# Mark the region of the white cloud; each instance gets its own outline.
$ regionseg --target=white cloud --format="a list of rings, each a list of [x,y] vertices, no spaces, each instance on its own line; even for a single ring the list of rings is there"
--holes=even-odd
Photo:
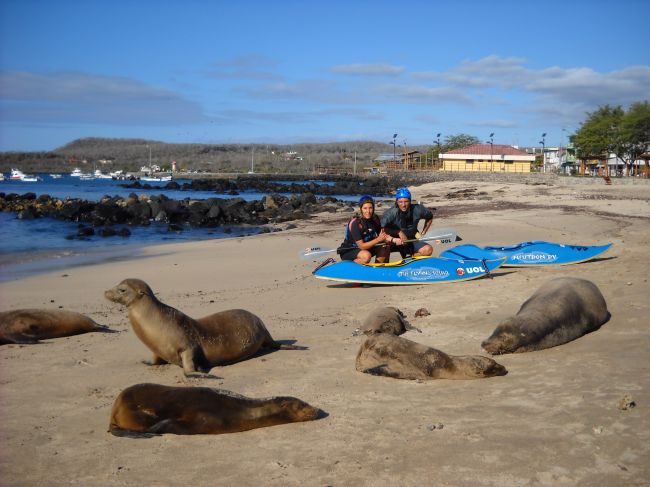
[[[471,121],[467,122],[467,125],[472,126],[478,127],[501,128],[509,128],[516,127],[517,123],[509,120],[501,119],[493,119],[491,120],[481,120]]]
[[[376,92],[389,99],[383,101],[391,101],[395,102],[399,101],[411,103],[450,103],[471,104],[473,100],[461,90],[455,88],[441,87],[430,87],[419,85],[384,85],[376,88]]]
[[[279,63],[272,59],[263,55],[255,54],[240,56],[224,61],[219,62],[214,64],[214,68],[211,67],[207,72],[207,76],[211,78],[221,79],[250,80],[280,80],[284,77],[274,71],[277,67]]]
[[[202,122],[206,120],[198,105],[167,89],[147,85],[139,81],[123,77],[94,75],[82,73],[62,73],[42,74],[22,72],[2,72],[0,76],[0,102],[2,106],[2,120],[7,121],[46,123],[106,123],[133,124],[150,123],[156,125]]]
[[[405,68],[401,66],[397,66],[386,64],[361,64],[349,64],[333,66],[330,70],[332,73],[359,76],[396,76],[404,72]]]

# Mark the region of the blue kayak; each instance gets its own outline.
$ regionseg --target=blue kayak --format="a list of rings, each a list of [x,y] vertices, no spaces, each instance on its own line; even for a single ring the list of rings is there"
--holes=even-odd
[[[403,260],[384,264],[360,264],[349,261],[343,261],[319,267],[313,273],[316,278],[353,283],[404,285],[444,283],[461,281],[478,278],[488,274],[503,264],[505,259],[488,260],[480,262],[451,259],[443,259],[435,257],[411,257]]]
[[[531,241],[509,246],[491,246],[481,247],[470,244],[460,245],[443,251],[439,256],[445,258],[474,260],[507,258],[504,267],[516,267],[550,265],[564,265],[582,262],[592,259],[608,250],[612,244],[597,246],[568,245],[542,241]]]

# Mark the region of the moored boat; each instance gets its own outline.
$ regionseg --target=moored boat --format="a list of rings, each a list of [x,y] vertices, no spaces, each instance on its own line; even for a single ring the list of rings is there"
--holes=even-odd
[[[112,176],[109,174],[105,174],[101,172],[102,171],[98,169],[94,171],[94,177],[97,179],[112,179]]]
[[[150,182],[167,182],[172,180],[172,176],[162,176],[158,177],[152,176],[141,176],[139,181]]]
[[[21,171],[17,169],[11,169],[11,171],[9,179],[13,181],[32,182],[37,182],[40,178],[36,176],[25,174]]]
[[[565,265],[578,263],[590,260],[603,253],[611,247],[611,243],[599,246],[569,245],[543,241],[530,241],[508,246],[491,246],[481,247],[470,244],[460,245],[446,250],[439,255],[443,258],[476,260],[505,258],[504,267],[520,267],[550,265]]]
[[[504,263],[506,259],[488,260],[479,262],[433,257],[411,257],[403,260],[384,264],[360,264],[350,261],[343,261],[319,266],[313,273],[315,278],[353,283],[404,285],[412,285],[456,282],[479,278],[488,275]]]

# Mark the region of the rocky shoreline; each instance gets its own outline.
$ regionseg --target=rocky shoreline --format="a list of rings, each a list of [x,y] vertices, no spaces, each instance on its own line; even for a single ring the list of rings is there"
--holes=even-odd
[[[32,193],[26,193],[21,195],[0,193],[0,211],[17,213],[17,218],[25,220],[45,217],[81,223],[77,235],[68,236],[82,238],[94,235],[105,237],[116,236],[129,237],[129,226],[147,226],[154,222],[168,224],[168,231],[181,231],[185,226],[210,228],[228,225],[248,225],[261,226],[308,218],[312,214],[322,212],[334,212],[341,208],[347,207],[351,204],[331,197],[317,197],[309,192],[289,197],[276,194],[268,195],[259,200],[247,201],[241,198],[208,198],[204,200],[175,200],[162,195],[137,195],[132,193],[127,197],[105,197],[97,202],[71,198],[63,199]],[[272,231],[265,227],[262,231]]]

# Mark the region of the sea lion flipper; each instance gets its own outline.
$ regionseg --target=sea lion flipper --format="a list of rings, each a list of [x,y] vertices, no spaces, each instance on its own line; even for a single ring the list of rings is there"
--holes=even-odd
[[[3,335],[0,339],[0,345],[5,344],[39,344],[41,343],[38,338],[20,333],[8,333]]]
[[[182,423],[172,419],[165,419],[155,424],[149,428],[147,432],[156,435],[165,434],[163,433],[183,435],[192,434],[195,432]]]
[[[383,376],[397,378],[399,375],[391,371],[388,364],[383,364],[365,369],[361,372],[368,374],[378,376]]]
[[[153,433],[149,432],[143,432],[124,429],[116,427],[110,427],[109,432],[115,436],[119,437],[123,437],[136,439],[149,438],[156,436],[160,436],[160,434]]]

